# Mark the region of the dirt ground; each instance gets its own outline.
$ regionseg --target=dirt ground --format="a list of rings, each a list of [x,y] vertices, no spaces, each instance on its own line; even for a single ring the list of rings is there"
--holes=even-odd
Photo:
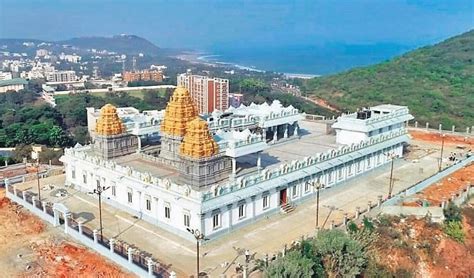
[[[474,184],[474,163],[459,170],[438,182],[428,187],[422,191],[413,196],[418,199],[418,201],[405,203],[402,205],[409,206],[422,206],[423,201],[427,201],[430,206],[440,206],[443,200],[448,200],[452,194],[458,193],[464,189],[470,184]]]
[[[47,226],[41,220],[18,205],[5,198],[5,192],[3,188],[0,192],[0,236],[0,268],[2,272],[0,276],[5,277],[134,277],[98,254],[90,251],[81,245],[69,241],[57,230]]]
[[[424,219],[407,218],[389,221],[393,224],[378,229],[379,235],[379,239],[377,242],[377,250],[381,264],[385,265],[398,276],[404,276],[403,273],[409,273],[414,275],[414,277],[431,277],[435,278],[454,277],[472,277],[474,274],[474,248],[474,232],[473,228],[474,220],[474,207],[464,208],[464,215],[463,228],[466,235],[465,243],[460,243],[455,241],[445,235],[441,225],[429,222]]]
[[[418,140],[438,144],[442,144],[442,134],[433,132],[416,130],[410,130],[409,133],[414,140]],[[465,148],[474,148],[474,137],[465,137],[447,134],[445,134],[444,140],[444,144],[448,145],[452,145],[459,146]]]

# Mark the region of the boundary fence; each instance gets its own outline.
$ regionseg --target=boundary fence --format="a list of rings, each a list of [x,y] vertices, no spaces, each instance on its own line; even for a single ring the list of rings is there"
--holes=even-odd
[[[54,203],[37,201],[37,194],[24,190],[17,189],[14,185],[10,185],[6,181],[6,196],[11,200],[21,205],[28,210],[42,219],[56,226],[64,225],[64,232],[88,247],[94,250],[140,277],[151,277],[176,278],[176,273],[154,259],[152,254],[141,250],[135,246],[114,238],[108,238],[104,237],[102,241],[98,230],[93,230],[72,218],[70,213],[65,213],[54,208]]]

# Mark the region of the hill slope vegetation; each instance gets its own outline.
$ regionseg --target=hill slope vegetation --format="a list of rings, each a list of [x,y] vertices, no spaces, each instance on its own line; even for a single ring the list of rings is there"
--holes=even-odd
[[[408,106],[418,122],[429,122],[432,127],[441,123],[447,129],[454,125],[463,128],[474,125],[474,30],[465,33],[432,46],[423,47],[383,63],[351,70],[339,74],[307,80],[303,85],[310,96],[324,99],[331,105],[341,110],[349,110],[353,111],[359,107],[376,105],[382,103],[389,103]]]

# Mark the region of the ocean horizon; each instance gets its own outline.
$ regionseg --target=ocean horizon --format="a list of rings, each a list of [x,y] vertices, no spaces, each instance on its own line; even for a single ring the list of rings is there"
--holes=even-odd
[[[205,51],[198,59],[205,62],[227,64],[232,65],[238,68],[256,71],[273,71],[290,75],[299,75],[308,77],[326,75],[344,71],[356,67],[365,66],[382,62],[416,48],[415,46],[383,43],[364,45],[332,44],[321,46],[289,46],[261,48],[263,47],[239,49],[231,48],[222,48]]]

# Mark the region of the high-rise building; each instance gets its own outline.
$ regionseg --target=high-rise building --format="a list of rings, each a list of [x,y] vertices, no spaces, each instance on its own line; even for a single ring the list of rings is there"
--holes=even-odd
[[[189,70],[185,73],[177,75],[177,85],[184,87],[190,92],[193,99],[196,104],[200,114],[207,114],[211,113],[215,110],[225,111],[229,106],[229,102],[228,98],[229,92],[229,79],[213,78],[205,76],[193,75]]]
[[[46,78],[48,82],[71,82],[76,81],[76,76],[75,71],[70,70],[72,71],[57,71],[47,72],[46,74]]]

